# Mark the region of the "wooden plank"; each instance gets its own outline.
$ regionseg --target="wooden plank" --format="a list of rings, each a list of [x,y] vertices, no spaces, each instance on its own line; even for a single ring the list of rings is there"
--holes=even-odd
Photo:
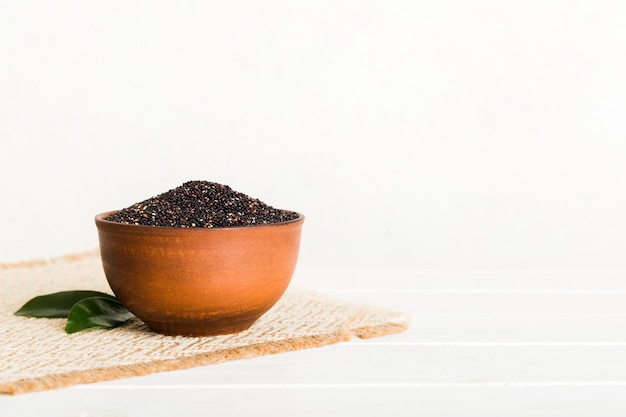
[[[499,417],[503,416],[520,417],[585,417],[589,416],[620,417],[626,414],[626,387],[620,386],[475,386],[367,387],[308,386],[292,387],[192,387],[182,386],[142,387],[132,389],[125,387],[111,387],[106,389],[80,388],[0,399],[0,411],[3,416],[45,417],[169,417],[173,415],[188,417],[258,415],[271,415],[276,417],[361,416],[375,416],[413,417],[418,415],[444,417]]]
[[[626,329],[626,314],[614,315],[610,314],[602,315],[562,314],[541,315],[537,314],[415,314],[408,330],[398,334],[379,338],[353,341],[358,344],[377,345],[406,344],[437,345],[473,344],[478,345],[492,344],[497,345],[507,344],[536,345],[548,344],[555,345],[570,345],[574,344],[585,345],[620,345],[626,347],[626,332],[619,329]]]
[[[413,289],[447,290],[456,289],[511,290],[549,290],[553,289],[582,290],[615,290],[626,291],[626,271],[590,271],[586,272],[570,271],[457,271],[384,270],[306,270],[297,270],[292,281],[293,285],[301,286],[312,289],[327,290],[350,289],[376,291],[374,290]]]
[[[427,291],[411,288],[404,290],[374,291],[336,290],[326,290],[325,293],[336,298],[357,302],[379,305],[416,315],[425,314],[539,314],[547,315],[562,314],[594,315],[599,314],[626,314],[626,292],[578,292],[574,293],[566,291],[548,292],[524,292],[510,291],[496,292],[492,291],[482,292],[476,292],[459,290],[443,291]]]
[[[256,386],[272,385],[279,386],[321,386],[404,385],[452,384],[480,385],[541,384],[569,385],[573,383],[626,385],[626,357],[623,346],[536,345],[429,345],[365,346],[347,345],[340,348],[332,346],[304,351],[230,362],[209,366],[118,381],[116,387],[151,386]]]

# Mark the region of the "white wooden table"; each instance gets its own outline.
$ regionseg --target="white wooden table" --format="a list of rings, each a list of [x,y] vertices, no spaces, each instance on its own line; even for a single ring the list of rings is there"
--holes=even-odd
[[[521,273],[473,272],[297,271],[292,285],[321,291],[345,299],[382,305],[411,313],[414,317],[410,329],[402,334],[367,340],[358,340],[321,348],[237,361],[187,370],[11,397],[0,395],[0,416],[92,417],[223,416],[250,414],[280,416],[353,416],[365,415],[412,416],[626,416],[626,273]]]

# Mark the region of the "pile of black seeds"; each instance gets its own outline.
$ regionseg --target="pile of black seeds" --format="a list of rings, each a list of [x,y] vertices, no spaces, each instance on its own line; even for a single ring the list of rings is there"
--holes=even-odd
[[[229,186],[207,181],[189,181],[176,188],[123,209],[108,216],[105,220],[126,224],[191,228],[198,227],[208,228],[249,226],[263,224],[272,224],[296,219],[299,215],[295,212],[276,209],[262,202],[247,195],[232,190]]]

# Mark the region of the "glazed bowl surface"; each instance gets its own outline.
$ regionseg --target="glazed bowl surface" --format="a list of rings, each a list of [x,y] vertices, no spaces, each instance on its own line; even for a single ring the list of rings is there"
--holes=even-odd
[[[286,222],[242,227],[208,228],[157,227],[126,224],[105,220],[112,212],[97,214],[95,221],[98,232],[101,258],[107,280],[113,292],[124,306],[155,332],[171,335],[206,336],[235,333],[247,329],[279,300],[287,288],[294,272],[299,252],[301,232],[304,216]]]

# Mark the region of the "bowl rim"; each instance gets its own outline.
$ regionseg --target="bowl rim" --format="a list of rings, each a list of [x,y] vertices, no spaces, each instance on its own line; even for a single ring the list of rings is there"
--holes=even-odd
[[[298,216],[297,218],[290,220],[276,223],[258,224],[246,226],[218,227],[210,227],[212,228],[200,227],[160,226],[139,225],[105,220],[105,217],[122,210],[120,209],[98,213],[94,218],[97,225],[110,225],[114,227],[131,227],[137,230],[158,230],[181,231],[189,232],[194,231],[202,232],[236,230],[247,230],[273,227],[284,226],[305,221],[304,220],[305,216],[299,212],[295,212]],[[282,210],[286,212],[290,210]]]

